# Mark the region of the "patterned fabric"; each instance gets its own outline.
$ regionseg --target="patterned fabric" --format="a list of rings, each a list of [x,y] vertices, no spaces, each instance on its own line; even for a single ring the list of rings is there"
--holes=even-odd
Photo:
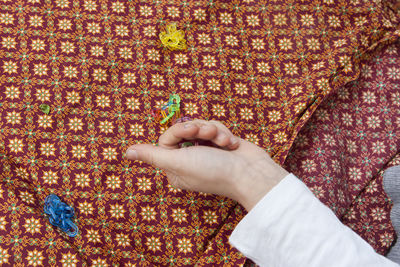
[[[392,19],[384,15],[380,2],[366,1],[247,1],[140,1],[2,0],[0,12],[1,46],[0,55],[0,141],[2,152],[0,223],[0,263],[15,265],[73,266],[87,264],[95,266],[125,265],[129,266],[180,265],[242,265],[245,259],[228,244],[228,236],[243,214],[243,209],[225,198],[177,190],[169,186],[161,170],[127,160],[123,157],[126,147],[137,142],[155,142],[164,129],[150,117],[150,109],[163,107],[172,92],[181,95],[182,116],[222,120],[234,133],[264,147],[282,162],[300,128],[327,94],[357,76],[359,61],[369,48],[371,52],[379,42],[391,41],[398,33]],[[49,225],[42,212],[43,200],[51,193],[58,195],[63,202],[75,208],[77,216],[76,222],[81,232],[73,239]],[[162,47],[158,36],[172,21],[185,32],[187,50],[168,51]],[[46,115],[39,107],[44,104],[50,105],[50,113]]]
[[[294,173],[304,181],[321,201],[330,207],[343,222],[357,232],[379,252],[384,254],[393,242],[395,235],[390,220],[390,202],[382,187],[382,179],[381,170],[399,162],[400,140],[400,42],[383,50],[369,63],[364,66],[360,79],[347,85],[334,94],[322,104],[299,134],[285,163],[286,168]]]
[[[392,204],[384,190],[383,185],[383,173],[388,167],[399,165],[400,163],[400,154],[398,153],[395,157],[386,164],[355,199],[345,215],[342,218],[342,222],[347,225],[362,237],[379,253],[385,255],[388,251],[396,238],[396,233],[391,222],[390,215]]]

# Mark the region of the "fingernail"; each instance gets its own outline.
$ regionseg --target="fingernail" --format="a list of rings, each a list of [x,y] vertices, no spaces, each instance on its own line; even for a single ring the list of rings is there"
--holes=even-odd
[[[233,137],[231,137],[230,140],[232,145],[236,144],[238,142],[237,138]]]
[[[137,150],[129,149],[128,149],[126,153],[126,157],[131,160],[136,160],[138,159],[138,155],[136,151]]]
[[[194,126],[190,123],[185,123],[184,126],[185,130],[186,129],[193,127]]]

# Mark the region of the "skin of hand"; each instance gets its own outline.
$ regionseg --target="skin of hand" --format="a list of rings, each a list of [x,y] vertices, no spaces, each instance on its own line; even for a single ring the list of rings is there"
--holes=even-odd
[[[215,121],[194,120],[188,122],[175,124],[165,131],[160,137],[158,146],[147,144],[139,144],[129,147],[126,153],[127,158],[133,160],[140,160],[154,166],[162,169],[166,172],[168,180],[173,186],[182,189],[215,194],[228,197],[240,203],[248,212],[276,185],[289,173],[274,162],[264,150],[257,146],[232,134],[222,123]],[[184,139],[189,140],[199,139],[211,141],[219,147],[201,146],[194,146],[179,148],[178,143]]]

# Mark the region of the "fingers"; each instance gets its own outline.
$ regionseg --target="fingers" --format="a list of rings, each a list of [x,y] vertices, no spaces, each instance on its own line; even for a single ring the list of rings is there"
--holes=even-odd
[[[178,148],[178,143],[182,141],[184,139],[190,139],[194,136],[197,136],[200,128],[195,125],[187,123],[179,123],[172,126],[165,131],[159,138],[159,145],[162,147],[170,149],[177,148]]]
[[[197,139],[208,140],[213,140],[217,136],[218,132],[218,128],[211,124],[200,124],[189,122],[185,122],[187,123],[182,123],[176,124],[172,126],[165,132],[160,136],[159,141],[160,146],[166,148],[170,149],[174,148],[178,148],[178,143],[184,139],[189,140]]]
[[[174,153],[175,152],[164,148],[148,144],[140,144],[138,145],[134,145],[128,148],[126,152],[126,158],[133,160],[140,160],[147,163],[151,165],[159,168],[168,170],[173,166],[176,161]]]
[[[191,140],[195,139],[208,140],[212,142],[221,147],[232,149],[236,149],[239,145],[239,138],[233,135],[225,126],[218,122],[214,121],[196,120],[188,122],[176,124],[169,128],[164,134],[160,136],[159,141],[160,146],[171,149],[172,148],[178,148],[178,143],[184,139]]]
[[[227,148],[232,150],[238,148],[240,138],[239,138],[232,134],[232,132],[224,125],[220,122],[212,120],[211,121],[199,120],[194,120],[193,123],[196,123],[202,125],[213,125],[217,128],[217,132],[216,137],[215,135],[213,139],[206,139],[204,140],[209,140],[221,147]]]

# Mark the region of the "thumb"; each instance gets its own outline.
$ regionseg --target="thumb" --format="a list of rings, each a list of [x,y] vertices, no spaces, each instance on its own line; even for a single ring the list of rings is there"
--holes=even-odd
[[[173,151],[157,146],[149,144],[137,144],[139,145],[134,145],[128,148],[126,152],[126,157],[131,160],[140,160],[144,162],[159,168],[164,169],[169,169],[174,163]]]

